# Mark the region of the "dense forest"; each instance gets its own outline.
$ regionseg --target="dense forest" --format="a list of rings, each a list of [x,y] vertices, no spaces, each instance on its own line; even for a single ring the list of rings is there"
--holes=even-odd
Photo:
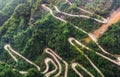
[[[120,34],[120,0],[0,0],[0,77],[120,77],[120,38],[119,40]],[[95,38],[94,32],[102,26],[107,24],[109,25],[107,29],[99,38]],[[111,23],[113,17],[118,14],[115,22]],[[87,41],[89,38],[89,42]]]

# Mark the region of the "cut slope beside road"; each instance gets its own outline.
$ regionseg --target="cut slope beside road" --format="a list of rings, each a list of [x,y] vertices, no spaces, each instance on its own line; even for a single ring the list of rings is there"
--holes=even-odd
[[[107,31],[110,26],[113,26],[111,25],[117,23],[120,19],[120,8],[118,9],[111,14],[110,17],[107,18],[109,18],[108,22],[104,24],[99,28],[91,33],[98,39]],[[90,37],[87,37],[85,40],[86,43],[89,43],[91,41]]]

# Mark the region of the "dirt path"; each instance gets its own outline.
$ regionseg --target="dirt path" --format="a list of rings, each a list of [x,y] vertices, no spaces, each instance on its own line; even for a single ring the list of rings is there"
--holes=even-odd
[[[107,31],[110,26],[113,26],[111,25],[117,23],[120,19],[120,8],[118,9],[110,15],[111,16],[107,18],[109,18],[108,23],[104,24],[99,28],[91,33],[98,39]],[[85,40],[86,43],[89,43],[91,41],[90,37],[87,37]]]

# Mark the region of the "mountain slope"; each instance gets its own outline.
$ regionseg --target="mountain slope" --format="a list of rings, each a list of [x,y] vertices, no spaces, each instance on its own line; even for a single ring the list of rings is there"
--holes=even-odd
[[[47,75],[42,73],[45,69],[45,61],[46,57],[51,59],[57,64],[52,56],[48,55],[45,51],[46,48],[51,48],[55,53],[59,55],[62,59],[60,63],[62,67],[62,71],[59,77],[64,77],[65,69],[64,61],[68,62],[68,77],[80,77],[74,71],[72,68],[72,63],[76,62],[82,65],[90,72],[96,77],[101,77],[102,75],[93,67],[92,66],[88,59],[85,55],[86,54],[105,76],[106,77],[119,77],[120,75],[119,73],[120,69],[118,65],[114,64],[111,62],[102,57],[98,56],[95,52],[98,52],[116,61],[116,57],[112,57],[102,52],[93,41],[86,45],[85,46],[85,47],[89,47],[93,49],[91,53],[91,51],[84,48],[84,45],[82,48],[79,43],[74,40],[75,47],[68,39],[72,37],[84,44],[86,44],[84,40],[84,38],[88,37],[88,35],[83,31],[81,30],[85,30],[88,34],[89,33],[95,30],[100,27],[102,23],[97,22],[93,18],[100,20],[103,18],[108,16],[112,10],[118,8],[119,1],[111,1],[109,4],[107,1],[103,0],[99,1],[100,0],[79,0],[71,1],[74,5],[69,5],[69,3],[65,1],[61,0],[45,0],[47,1],[41,0],[11,0],[7,1],[4,3],[1,1],[2,6],[0,6],[2,8],[0,12],[0,58],[1,62],[0,66],[1,65],[9,66],[7,64],[11,65],[9,69],[5,68],[7,67],[2,67],[6,69],[5,70],[1,69],[0,74],[1,77],[7,77],[7,75],[9,75],[8,77],[18,77],[18,75],[21,77],[43,77],[43,75]],[[101,45],[110,53],[119,56],[119,22],[118,22],[108,29],[108,31],[98,40]],[[41,70],[41,71],[37,70],[34,66],[28,63],[24,60],[18,56],[14,56],[18,59],[18,62],[15,62],[4,48],[5,44],[10,44],[13,48],[14,49],[28,59],[40,66]],[[67,21],[67,23],[65,23],[57,19],[52,15],[49,12],[48,8],[43,7],[42,4],[47,4],[44,6],[46,6],[53,10],[53,13],[57,16]],[[67,16],[66,17],[66,13],[75,14],[79,15],[79,14],[87,16],[91,17],[89,18],[85,18],[71,17]],[[80,67],[76,66],[77,70],[85,76],[87,77],[90,75],[83,71]],[[89,11],[93,13],[94,14],[89,14],[84,12],[80,10],[76,7],[80,7]],[[59,12],[57,12],[53,5],[57,6],[62,12],[63,14]],[[49,71],[53,70],[54,68],[52,63],[49,63],[50,69]],[[23,73],[27,72],[28,73],[24,75],[20,74],[20,71],[26,71]],[[55,77],[53,76],[58,72],[54,72],[54,74],[51,74],[51,77]],[[108,4],[108,6],[106,5],[103,8],[103,4]],[[86,5],[83,5],[84,1],[85,1]],[[83,4],[82,5],[77,4],[79,3]],[[103,10],[101,12],[101,9],[105,9]],[[8,50],[13,51],[9,49],[8,47]],[[1,63],[2,62],[7,62],[5,63]],[[60,68],[58,64],[57,67],[59,67]],[[4,76],[3,72],[5,72]],[[16,69],[16,71],[13,70]]]

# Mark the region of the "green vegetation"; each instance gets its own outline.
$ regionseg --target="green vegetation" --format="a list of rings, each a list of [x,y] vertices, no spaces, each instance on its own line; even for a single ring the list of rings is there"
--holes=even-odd
[[[120,29],[119,25],[120,27],[120,21],[117,23],[112,25],[109,29],[103,36],[103,37],[100,38],[100,43],[101,41],[102,47],[103,45],[105,49],[106,48],[109,52],[116,54],[120,54],[119,50],[119,46],[120,40],[119,41],[120,35],[119,36]]]
[[[12,67],[5,63],[4,62],[0,62],[0,77],[21,77],[21,74],[17,71],[13,71]]]
[[[43,76],[45,75],[41,74],[40,73],[37,69],[33,68],[32,68],[28,70],[28,74],[27,74],[24,76],[22,77],[45,77]]]
[[[89,67],[89,63],[82,54],[80,54],[73,46],[72,47],[68,41],[68,37],[73,37],[84,43],[84,38],[88,36],[87,35],[73,27],[73,24],[79,27],[88,32],[91,32],[95,30],[101,26],[101,24],[91,19],[85,19],[81,18],[69,17],[63,15],[63,18],[66,17],[66,20],[72,23],[72,24],[68,23],[64,23],[56,19],[46,11],[45,11],[41,5],[43,3],[52,5],[53,4],[54,4],[59,7],[62,11],[75,14],[83,14],[87,15],[89,14],[87,14],[82,12],[75,8],[78,6],[91,11],[92,12],[101,14],[104,16],[109,13],[114,9],[118,8],[120,4],[119,0],[115,0],[115,2],[111,2],[107,3],[109,1],[105,0],[74,0],[75,4],[71,6],[61,0],[8,0],[1,0],[0,3],[0,61],[4,61],[0,63],[0,77],[44,77],[44,75],[39,71],[32,66],[23,61],[21,58],[17,58],[21,61],[17,62],[14,62],[10,55],[4,50],[4,45],[9,44],[17,51],[21,54],[41,67],[42,71],[44,71],[43,69],[45,68],[44,63],[44,59],[47,55],[44,53],[44,49],[48,47],[54,50],[60,56],[66,61],[70,64],[73,62],[77,62],[82,64],[84,66],[92,73],[97,77],[99,77],[99,75],[97,71],[90,66]],[[100,44],[108,51],[111,53],[116,54],[120,54],[119,49],[120,51],[119,43],[120,45],[120,21],[117,23],[112,25],[108,30],[99,40]],[[88,51],[84,49],[82,49],[91,59],[94,63],[103,73],[106,77],[119,77],[120,75],[120,70],[117,66],[106,60],[98,56],[94,53]],[[74,72],[69,64],[69,76],[67,77],[79,77]],[[91,48],[96,51],[100,51],[92,41],[91,43],[87,45]],[[24,75],[23,75],[18,72],[22,70],[24,70],[28,71],[28,73]],[[101,17],[93,15],[89,15],[90,16],[92,17],[101,18]],[[55,15],[57,16],[61,16],[62,19],[62,15],[58,14]],[[81,71],[81,70],[78,66],[77,69]],[[83,75],[86,75],[86,73],[82,72]],[[62,76],[64,74],[63,70],[62,72]],[[105,5],[103,7],[103,4],[107,4]],[[50,70],[53,69],[52,66]],[[12,69],[16,69],[15,71]]]

